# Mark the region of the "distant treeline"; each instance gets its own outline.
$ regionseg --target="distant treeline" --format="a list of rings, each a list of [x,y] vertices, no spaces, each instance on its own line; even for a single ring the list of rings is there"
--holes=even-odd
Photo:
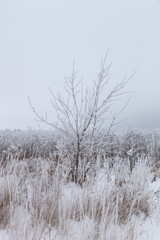
[[[9,130],[0,131],[0,155],[1,163],[12,158],[22,159],[37,158],[39,157],[44,158],[48,158],[55,161],[61,160],[61,158],[72,154],[69,147],[70,143],[63,142],[63,136],[59,135],[52,131],[45,131],[41,130],[37,131],[26,130],[28,131],[15,130],[13,131]],[[145,158],[149,158],[156,162],[160,160],[160,131],[158,130],[151,131],[147,130],[148,131],[133,129],[135,130],[127,130],[119,132],[113,131],[110,135],[106,137],[106,143],[105,148],[99,149],[97,154],[96,151],[93,156],[95,160],[99,155],[102,159],[109,159],[114,161],[117,158],[125,159],[131,157],[135,161],[142,157]]]

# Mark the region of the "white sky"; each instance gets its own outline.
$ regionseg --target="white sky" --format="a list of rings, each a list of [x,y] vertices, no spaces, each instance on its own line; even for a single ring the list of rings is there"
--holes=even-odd
[[[125,111],[123,117],[135,116],[134,119],[125,122],[125,126],[135,127],[154,128],[160,127],[160,1],[156,0],[49,0],[0,0],[0,129],[10,128],[12,129],[16,128],[25,129],[28,127],[37,127],[34,117],[26,96],[30,96],[32,102],[40,113],[50,112],[50,117],[54,118],[54,112],[51,116],[51,109],[49,101],[50,97],[48,87],[51,87],[55,94],[58,90],[63,91],[64,76],[68,76],[71,72],[73,59],[76,58],[76,65],[79,71],[80,75],[84,76],[86,82],[90,82],[97,74],[101,59],[109,48],[109,54],[108,63],[112,60],[111,80],[115,84],[123,79],[124,75],[130,76],[137,68],[137,73],[133,80],[128,84],[128,90],[135,92],[129,105]]]

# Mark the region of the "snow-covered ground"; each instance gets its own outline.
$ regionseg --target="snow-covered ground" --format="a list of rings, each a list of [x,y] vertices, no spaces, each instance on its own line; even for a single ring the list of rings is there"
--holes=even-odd
[[[110,240],[160,240],[160,180],[158,176],[153,182],[154,173],[152,173],[151,168],[142,163],[138,163],[132,173],[133,174],[129,174],[127,168],[121,164],[117,165],[112,169],[99,169],[98,173],[84,185],[82,188],[73,183],[57,183],[55,178],[50,188],[45,185],[49,180],[47,175],[48,163],[41,162],[41,167],[37,165],[39,176],[29,174],[29,178],[23,179],[25,171],[23,167],[27,167],[26,163],[20,167],[18,164],[14,163],[14,169],[11,174],[12,165],[10,168],[10,175],[5,178],[0,178],[1,190],[1,195],[4,195],[8,186],[9,192],[10,202],[7,214],[9,219],[3,230],[0,231],[0,240],[85,240],[89,239]],[[19,195],[24,196],[21,200],[21,204],[16,204]],[[53,223],[56,218],[57,222]],[[19,173],[15,172],[19,169]],[[57,191],[57,185],[59,188]]]

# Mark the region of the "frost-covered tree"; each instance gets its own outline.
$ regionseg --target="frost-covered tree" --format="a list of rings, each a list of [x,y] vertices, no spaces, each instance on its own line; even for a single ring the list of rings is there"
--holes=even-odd
[[[105,148],[107,137],[112,128],[120,122],[118,119],[120,115],[125,108],[129,101],[129,99],[122,108],[118,112],[112,113],[112,106],[115,101],[119,100],[120,96],[127,93],[124,89],[132,77],[128,78],[124,78],[121,82],[116,85],[108,92],[108,85],[110,82],[110,74],[111,63],[106,67],[106,57],[101,62],[100,70],[96,81],[93,81],[93,86],[89,88],[83,88],[83,79],[79,79],[77,70],[75,68],[75,63],[73,63],[73,70],[71,76],[65,79],[65,90],[68,96],[65,98],[59,93],[55,96],[50,88],[50,92],[52,97],[51,102],[53,108],[57,114],[57,122],[51,122],[46,118],[38,114],[30,100],[29,101],[33,111],[36,115],[39,121],[48,125],[58,130],[62,134],[65,145],[69,151],[65,154],[68,154],[72,163],[71,164],[72,180],[76,182],[80,182],[83,174],[84,178],[90,166],[94,161],[101,150]]]

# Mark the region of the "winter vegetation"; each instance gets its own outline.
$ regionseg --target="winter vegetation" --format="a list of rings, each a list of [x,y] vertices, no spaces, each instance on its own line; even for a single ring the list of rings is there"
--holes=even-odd
[[[0,227],[0,239],[5,240],[9,239],[22,240],[85,240],[89,239],[98,240],[138,240],[142,239],[157,240],[160,223],[159,215],[160,209],[159,203],[160,191],[160,131],[144,131],[135,129],[122,131],[116,131],[112,128],[120,122],[119,117],[128,104],[129,99],[118,112],[112,113],[112,105],[122,96],[128,94],[125,88],[131,78],[125,78],[118,84],[112,88],[107,87],[110,82],[109,72],[111,65],[106,67],[106,58],[101,64],[100,71],[96,80],[91,88],[84,88],[82,79],[78,79],[74,64],[72,75],[66,79],[65,88],[67,95],[66,99],[60,94],[55,96],[51,90],[51,104],[57,115],[57,122],[49,121],[47,117],[42,117],[29,99],[30,105],[37,118],[37,120],[50,126],[51,131],[23,131],[17,130],[13,131],[7,130],[0,132]]]
[[[63,137],[50,131],[33,131],[29,130],[24,132],[19,130],[12,131],[6,130],[0,132],[0,154],[1,161],[0,184],[0,222],[1,232],[0,239],[22,239],[26,240],[53,239],[137,239],[156,239],[148,228],[155,220],[155,225],[158,224],[158,216],[160,208],[159,204],[160,150],[160,133],[158,130],[154,132],[149,131],[131,130],[120,132],[111,132],[107,137],[107,141],[108,145],[101,149],[101,151],[94,155],[94,162],[87,172],[85,176],[78,184],[73,181],[72,174],[72,158],[70,158],[71,153],[68,148]],[[83,163],[80,176],[83,176],[88,163],[87,159],[83,159]]]

